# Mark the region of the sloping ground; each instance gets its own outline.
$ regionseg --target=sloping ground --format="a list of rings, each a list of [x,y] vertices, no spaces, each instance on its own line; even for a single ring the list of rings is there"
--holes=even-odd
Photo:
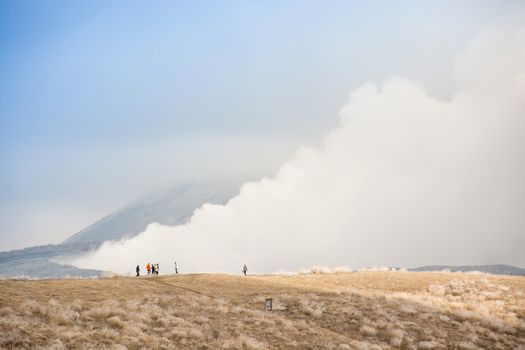
[[[24,249],[0,252],[0,277],[58,278],[69,277],[90,277],[103,275],[102,271],[87,269],[81,269],[68,265],[60,265],[55,262],[59,257],[82,254],[95,249],[106,241],[132,237],[144,231],[148,224],[155,222],[167,225],[182,224],[190,218],[194,210],[206,202],[218,204],[224,204],[238,192],[238,184],[225,182],[218,184],[183,184],[173,189],[151,194],[144,198],[137,200],[120,210],[90,225],[81,231],[71,236],[61,244],[28,247]]]
[[[171,226],[185,223],[191,216],[194,210],[206,203],[224,204],[238,192],[239,184],[224,182],[219,184],[207,184],[209,185],[191,183],[183,184],[175,188],[157,193],[153,193],[141,199],[135,201],[123,208],[101,219],[66,239],[63,243],[66,244],[95,242],[99,243],[110,240],[118,240],[133,237],[144,231],[149,224],[158,223]]]
[[[49,260],[61,256],[81,254],[95,249],[100,245],[91,243],[79,243],[77,244],[47,245],[30,247],[23,249],[4,252],[0,252],[0,278],[12,277],[45,278],[61,278],[74,276],[77,277],[95,277],[102,276],[103,271],[87,269],[80,269],[76,267],[68,265],[61,265]]]
[[[138,349],[142,348],[237,349],[320,349],[525,349],[525,277],[476,274],[396,272],[368,272],[288,276],[189,275],[130,278],[113,278],[86,280],[0,281],[0,348],[93,348]],[[264,312],[264,299],[273,298],[274,312]]]

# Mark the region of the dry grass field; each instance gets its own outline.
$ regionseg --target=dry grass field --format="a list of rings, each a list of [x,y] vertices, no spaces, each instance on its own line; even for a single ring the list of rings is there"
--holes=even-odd
[[[107,278],[87,280],[0,280],[0,348],[101,349],[172,349],[481,349],[525,349],[525,278],[479,274],[366,271],[350,273],[252,276],[245,277],[215,274],[204,274],[131,278]],[[264,299],[273,298],[274,311],[264,312]]]

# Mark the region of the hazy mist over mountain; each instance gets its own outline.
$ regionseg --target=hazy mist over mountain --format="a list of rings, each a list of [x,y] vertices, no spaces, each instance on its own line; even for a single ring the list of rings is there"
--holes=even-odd
[[[449,101],[430,96],[417,83],[401,78],[390,79],[380,86],[368,84],[354,91],[340,113],[341,124],[329,133],[320,148],[304,147],[272,177],[244,184],[240,192],[225,205],[204,204],[185,225],[167,226],[152,222],[143,233],[131,239],[103,244],[95,254],[90,253],[71,262],[75,266],[86,268],[112,269],[126,274],[136,262],[154,260],[168,267],[175,260],[184,262],[189,271],[236,271],[241,262],[249,262],[255,271],[266,272],[315,265],[362,267],[367,266],[413,266],[433,264],[470,264],[505,263],[525,266],[523,253],[525,218],[520,214],[525,206],[525,158],[522,134],[525,128],[525,32],[522,27],[502,26],[479,34],[457,59],[456,66],[457,90]]]
[[[72,257],[97,249],[103,242],[108,241],[134,237],[141,232],[153,221],[167,225],[183,224],[190,219],[193,211],[205,203],[223,204],[238,192],[237,184],[225,182],[208,184],[187,183],[161,191],[149,194],[135,201],[115,212],[97,221],[66,239],[62,244],[35,246],[19,250],[0,252],[0,277],[60,278],[69,277],[95,277],[102,276],[105,271],[90,269],[80,269],[66,263]]]
[[[455,92],[453,67],[456,54],[464,49],[475,35],[491,27],[518,21],[524,7],[522,1],[356,2],[295,1],[260,3],[206,1],[197,3],[162,1],[147,5],[139,2],[51,2],[3,1],[0,5],[0,219],[0,247],[4,250],[39,244],[57,243],[138,198],[183,182],[207,183],[226,178],[236,180],[270,177],[302,146],[320,147],[325,134],[338,124],[338,110],[346,102],[349,92],[369,81],[379,85],[395,74],[420,83],[429,95],[449,99]]]

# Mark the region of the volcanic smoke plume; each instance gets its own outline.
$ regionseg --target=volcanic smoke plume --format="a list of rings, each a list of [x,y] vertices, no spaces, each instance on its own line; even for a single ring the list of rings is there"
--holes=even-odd
[[[202,205],[186,225],[168,227],[153,223],[142,233],[133,239],[105,244],[95,253],[75,259],[72,263],[77,266],[131,273],[137,264],[160,262],[161,272],[171,272],[175,259],[185,271],[216,271],[239,272],[245,262],[251,271],[266,272],[317,265],[361,267],[366,266],[413,266],[425,264],[464,264],[507,263],[525,266],[525,140],[525,31],[504,28],[487,32],[475,39],[457,63],[457,91],[446,101],[429,96],[416,83],[400,78],[394,78],[379,86],[368,84],[351,93],[349,102],[341,109],[341,124],[328,134],[321,149],[303,148],[272,177],[243,185],[239,194],[224,205]]]

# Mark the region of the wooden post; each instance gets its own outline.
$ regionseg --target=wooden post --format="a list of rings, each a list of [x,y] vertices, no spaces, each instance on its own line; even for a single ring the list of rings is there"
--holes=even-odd
[[[272,311],[272,299],[270,298],[266,298],[265,303],[265,310],[268,311]]]

